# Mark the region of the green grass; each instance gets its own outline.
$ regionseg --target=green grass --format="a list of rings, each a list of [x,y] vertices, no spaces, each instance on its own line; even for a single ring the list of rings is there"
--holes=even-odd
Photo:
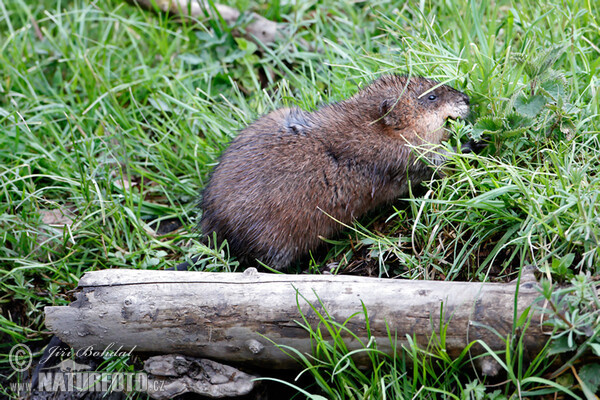
[[[382,358],[370,376],[352,369],[334,375],[335,361],[321,365],[326,375],[314,375],[321,391],[332,398],[401,397],[487,398],[520,395],[519,381],[527,378],[528,391],[588,394],[578,379],[600,367],[586,354],[600,355],[598,304],[588,292],[595,286],[590,276],[600,275],[600,8],[591,0],[536,2],[423,1],[410,3],[379,0],[370,2],[309,1],[293,3],[240,1],[236,3],[285,24],[285,37],[268,48],[231,36],[230,29],[217,23],[181,24],[172,17],[141,11],[122,1],[0,1],[0,358],[3,380],[16,379],[8,365],[8,352],[15,343],[25,343],[40,351],[48,336],[43,323],[43,306],[66,304],[84,271],[116,267],[163,269],[174,265],[199,252],[205,255],[203,270],[235,270],[237,265],[225,248],[202,248],[197,243],[198,195],[220,153],[242,127],[273,108],[294,105],[309,109],[348,97],[382,73],[420,74],[448,83],[470,95],[473,113],[465,124],[455,124],[453,142],[484,136],[492,142],[481,156],[458,155],[445,167],[446,178],[424,184],[424,195],[411,197],[362,220],[331,241],[328,251],[296,269],[315,269],[335,261],[339,272],[357,270],[375,275],[425,279],[508,281],[525,265],[534,264],[545,278],[545,296],[557,296],[556,282],[576,282],[566,319],[556,318],[556,344],[550,353],[566,354],[574,368],[558,374],[545,360],[525,376],[508,373],[508,383],[492,388],[442,357],[443,350],[409,349],[403,360]],[[177,221],[183,226],[174,232],[157,233],[157,223]],[[506,345],[518,355],[518,341]]]

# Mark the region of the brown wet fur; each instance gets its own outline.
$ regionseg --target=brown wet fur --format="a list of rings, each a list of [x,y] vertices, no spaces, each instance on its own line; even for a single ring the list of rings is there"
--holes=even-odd
[[[228,240],[230,251],[243,262],[259,260],[280,270],[322,244],[318,236],[331,237],[343,227],[336,220],[346,224],[375,208],[406,194],[410,185],[416,185],[432,176],[432,168],[418,157],[425,155],[431,164],[439,164],[444,161],[443,150],[432,148],[446,139],[445,121],[449,118],[466,117],[469,101],[465,94],[443,84],[424,95],[439,83],[424,78],[387,75],[378,79],[349,99],[309,112],[296,108],[278,109],[262,117],[240,132],[221,157],[203,193],[201,227],[202,233],[210,238],[215,231],[219,240]],[[436,95],[436,100],[430,100],[429,95]],[[418,151],[410,146],[421,146]]]

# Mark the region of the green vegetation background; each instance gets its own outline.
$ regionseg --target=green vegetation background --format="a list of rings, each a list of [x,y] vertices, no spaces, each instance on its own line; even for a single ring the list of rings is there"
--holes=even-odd
[[[598,4],[592,0],[497,2],[446,0],[412,2],[380,0],[370,1],[234,2],[240,10],[250,9],[282,24],[282,38],[267,47],[231,35],[231,28],[215,20],[182,25],[173,17],[142,11],[122,1],[0,1],[0,345],[0,365],[4,380],[16,379],[8,366],[8,352],[15,343],[26,343],[39,352],[48,336],[43,323],[43,306],[66,304],[84,271],[108,268],[164,269],[199,253],[204,254],[201,270],[236,270],[237,264],[224,249],[197,245],[198,195],[220,153],[243,126],[274,108],[293,105],[312,110],[322,104],[347,98],[382,73],[426,75],[469,93],[473,107],[469,122],[455,124],[452,143],[485,136],[491,143],[481,156],[456,155],[444,179],[426,184],[423,196],[415,196],[356,224],[307,265],[296,266],[317,273],[326,263],[336,263],[337,271],[418,279],[507,280],[515,278],[523,265],[534,264],[544,279],[543,294],[550,298],[559,294],[556,283],[573,282],[575,287],[562,305],[568,311],[554,320],[554,344],[529,369],[503,354],[508,381],[493,390],[452,361],[413,349],[408,358],[416,373],[405,373],[403,363],[383,359],[372,375],[355,373],[315,375],[319,387],[309,391],[339,398],[412,397],[495,398],[560,392],[585,398],[598,389],[599,357],[598,301],[593,293],[600,270],[600,77],[600,16]],[[568,369],[550,365],[550,354],[564,355]],[[507,344],[508,354],[518,348],[518,339]],[[165,224],[183,225],[166,234]],[[242,17],[235,29],[242,29],[248,21]]]

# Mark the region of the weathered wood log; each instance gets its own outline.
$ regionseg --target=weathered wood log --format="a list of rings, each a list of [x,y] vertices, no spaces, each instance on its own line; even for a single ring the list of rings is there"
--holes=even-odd
[[[144,370],[150,373],[148,388],[148,394],[153,398],[159,400],[166,400],[185,393],[195,393],[212,398],[228,398],[248,394],[254,387],[253,379],[257,378],[229,366],[223,365],[210,360],[187,357],[179,355],[152,356],[144,362]]]
[[[495,350],[505,349],[504,339],[512,333],[514,315],[518,317],[533,304],[531,325],[525,333],[525,357],[536,355],[548,339],[542,329],[543,317],[535,278],[524,276],[518,290],[516,284],[416,281],[325,275],[280,275],[259,273],[252,267],[242,273],[222,273],[128,270],[105,270],[86,273],[80,280],[78,299],[69,306],[45,308],[46,326],[66,343],[77,349],[92,347],[101,350],[110,345],[133,351],[167,354],[175,353],[208,358],[227,363],[276,368],[298,368],[298,364],[272,343],[291,346],[305,353],[311,353],[311,343],[308,332],[295,321],[302,321],[301,312],[314,328],[319,322],[315,310],[328,313],[340,324],[358,312],[346,325],[367,344],[368,338],[362,306],[366,306],[371,334],[380,350],[392,355],[400,345],[407,345],[406,335],[413,337],[419,345],[426,347],[433,333],[439,333],[441,324],[446,324],[446,351],[455,358],[468,344],[479,338]],[[350,350],[363,347],[357,340],[348,338],[346,343]],[[481,345],[471,347],[472,356],[485,353]],[[394,347],[388,336],[387,327],[398,340]],[[496,371],[489,365],[482,367],[485,373],[493,375]],[[367,355],[358,353],[356,360],[360,363],[367,361]]]
[[[230,26],[234,24],[239,18],[241,14],[240,10],[221,4],[214,4],[214,9],[204,0],[128,0],[130,3],[137,4],[146,9],[153,11],[156,5],[161,12],[166,12],[183,17],[191,17],[195,19],[202,19],[207,15],[212,18],[217,18],[216,11],[223,20]],[[277,23],[267,19],[255,13],[250,13],[251,20],[245,28],[247,38],[252,39],[256,38],[259,41],[266,44],[274,41],[279,33]]]

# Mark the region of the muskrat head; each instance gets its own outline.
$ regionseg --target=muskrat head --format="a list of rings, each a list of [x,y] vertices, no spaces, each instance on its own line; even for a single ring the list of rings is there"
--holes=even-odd
[[[422,77],[408,77],[391,75],[380,78],[377,86],[385,90],[384,98],[381,102],[379,110],[383,122],[396,131],[401,131],[403,137],[413,144],[433,143],[438,144],[447,137],[446,131],[444,127],[448,119],[465,118],[469,113],[469,99],[467,95],[453,88]]]

